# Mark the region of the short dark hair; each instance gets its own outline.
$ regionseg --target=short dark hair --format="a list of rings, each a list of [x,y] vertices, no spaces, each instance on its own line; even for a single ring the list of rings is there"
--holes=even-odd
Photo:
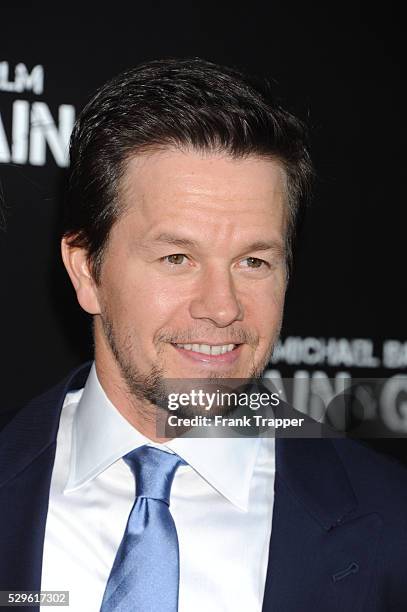
[[[261,85],[234,69],[220,66],[198,58],[158,60],[144,63],[117,76],[101,87],[85,107],[78,118],[73,131],[70,144],[70,162],[71,172],[67,197],[63,233],[69,244],[86,248],[94,279],[99,282],[104,252],[111,228],[120,215],[119,187],[128,159],[134,155],[151,149],[163,147],[193,148],[199,150],[225,152],[236,158],[254,155],[278,160],[286,171],[288,203],[287,254],[291,260],[291,246],[297,212],[302,202],[309,196],[313,173],[307,142],[307,131],[304,124],[273,101],[267,81]]]

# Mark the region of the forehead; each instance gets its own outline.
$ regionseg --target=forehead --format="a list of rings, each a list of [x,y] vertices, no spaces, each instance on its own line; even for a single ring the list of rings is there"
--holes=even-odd
[[[121,184],[121,201],[127,206],[134,204],[145,209],[153,202],[156,210],[158,202],[164,206],[167,201],[187,198],[190,202],[207,200],[233,207],[240,202],[255,203],[261,201],[271,201],[286,195],[286,175],[281,163],[275,160],[252,156],[236,159],[225,153],[213,153],[190,150],[185,151],[170,149],[165,149],[136,155],[128,160]]]
[[[134,220],[146,233],[160,225],[164,228],[168,223],[193,226],[197,229],[211,226],[232,228],[239,224],[240,228],[268,223],[279,226],[284,225],[286,193],[286,174],[280,162],[255,156],[235,159],[225,153],[211,153],[192,150],[185,151],[170,149],[166,149],[133,156],[127,163],[121,184],[120,200],[124,210],[123,217]]]

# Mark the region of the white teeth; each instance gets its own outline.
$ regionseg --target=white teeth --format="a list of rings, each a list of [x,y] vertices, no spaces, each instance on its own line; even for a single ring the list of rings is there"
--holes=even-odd
[[[218,355],[223,354],[229,352],[233,350],[235,346],[234,344],[223,345],[219,345],[215,346],[216,345],[198,344],[177,344],[175,345],[186,350],[190,350],[208,355]]]
[[[222,353],[222,346],[212,346],[211,350],[211,354],[214,355],[218,355]]]
[[[204,354],[210,355],[211,353],[211,349],[209,345],[206,345],[202,344],[200,345],[196,345],[194,346],[198,346],[197,352],[200,352]]]

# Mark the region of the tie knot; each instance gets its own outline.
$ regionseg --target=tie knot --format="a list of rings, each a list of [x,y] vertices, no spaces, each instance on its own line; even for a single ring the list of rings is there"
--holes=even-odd
[[[135,477],[136,483],[136,496],[155,499],[165,502],[169,506],[171,488],[174,476],[178,467],[187,463],[177,455],[164,451],[157,448],[144,445],[132,451],[123,457],[124,461],[129,465]]]

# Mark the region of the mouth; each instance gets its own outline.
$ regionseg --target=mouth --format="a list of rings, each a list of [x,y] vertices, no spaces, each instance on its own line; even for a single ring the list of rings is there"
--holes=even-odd
[[[235,344],[231,343],[225,344],[219,344],[197,343],[172,343],[172,345],[179,355],[185,358],[196,362],[214,364],[230,364],[236,361],[240,354],[243,344]]]

